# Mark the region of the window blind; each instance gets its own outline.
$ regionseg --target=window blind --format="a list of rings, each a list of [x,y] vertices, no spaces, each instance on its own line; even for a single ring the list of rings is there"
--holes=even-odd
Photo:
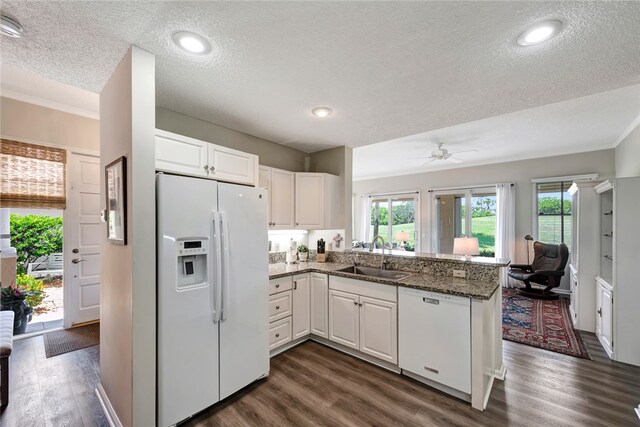
[[[0,139],[0,206],[7,208],[41,208],[64,209],[66,205],[66,150],[14,141],[4,139]]]

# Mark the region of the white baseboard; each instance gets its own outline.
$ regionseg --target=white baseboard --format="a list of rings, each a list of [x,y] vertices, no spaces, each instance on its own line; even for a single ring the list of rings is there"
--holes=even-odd
[[[101,407],[110,426],[111,427],[123,427],[113,407],[110,402],[108,397],[100,382],[95,390],[96,394]]]
[[[499,380],[503,382],[506,377],[507,370],[503,362],[499,369],[495,370],[494,377]]]
[[[488,384],[486,390],[485,388],[482,406],[481,410],[485,410],[488,404],[488,400],[489,400],[493,385],[493,384],[495,377],[491,376]],[[476,408],[474,409],[478,409],[480,408]]]

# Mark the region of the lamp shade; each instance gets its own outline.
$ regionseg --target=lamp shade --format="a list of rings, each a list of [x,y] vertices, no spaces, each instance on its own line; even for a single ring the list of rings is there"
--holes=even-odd
[[[395,237],[397,241],[408,241],[410,236],[408,232],[402,231],[400,231],[396,233]]]
[[[473,237],[470,238],[466,237],[454,238],[453,254],[458,255],[464,255],[468,256],[473,255],[479,255],[479,248],[478,239]]]

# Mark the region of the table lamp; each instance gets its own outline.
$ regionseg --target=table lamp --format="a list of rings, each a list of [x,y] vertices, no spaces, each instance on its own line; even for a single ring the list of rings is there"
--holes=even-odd
[[[479,255],[479,248],[478,239],[474,237],[469,238],[467,237],[459,237],[454,239],[453,254],[458,255],[463,255],[467,257],[471,257],[473,255]]]
[[[402,246],[405,246],[410,237],[409,233],[404,231],[400,231],[396,233],[395,237],[397,241],[401,242]]]

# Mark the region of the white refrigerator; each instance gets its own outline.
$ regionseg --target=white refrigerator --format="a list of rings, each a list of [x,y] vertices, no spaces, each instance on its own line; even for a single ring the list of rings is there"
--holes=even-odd
[[[268,324],[267,190],[195,178],[158,174],[156,180],[157,212],[157,317],[157,426],[174,425],[225,398],[258,379],[267,376],[269,371]]]

